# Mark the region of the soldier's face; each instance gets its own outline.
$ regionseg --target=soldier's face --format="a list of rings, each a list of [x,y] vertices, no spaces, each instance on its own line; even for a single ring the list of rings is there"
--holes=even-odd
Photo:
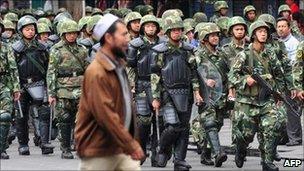
[[[175,28],[171,30],[170,33],[170,38],[174,41],[179,41],[181,39],[183,30],[180,28]]]
[[[288,11],[284,11],[282,12],[281,13],[282,17],[289,19],[290,17],[290,12]]]
[[[223,8],[221,9],[220,10],[220,14],[223,16],[227,16],[228,10],[228,8]]]
[[[42,33],[38,36],[40,36],[40,40],[44,42],[46,42],[48,40],[49,34],[50,33]]]
[[[235,38],[239,40],[244,38],[245,36],[245,27],[242,25],[235,25],[232,29],[233,35]]]
[[[144,31],[146,35],[150,37],[154,36],[157,30],[157,28],[156,24],[155,24],[151,22],[152,23],[146,23],[144,26]]]
[[[191,31],[187,32],[186,35],[187,37],[190,41],[194,39],[194,34],[192,29]]]
[[[28,25],[24,27],[23,26],[22,32],[23,36],[27,39],[33,39],[36,33],[35,28],[35,26],[33,25]]]
[[[208,38],[208,42],[211,44],[209,45],[216,46],[219,44],[219,34],[217,33],[211,33],[212,34],[209,34]]]
[[[288,25],[287,21],[282,20],[282,21],[277,22],[277,32],[280,37],[284,38],[288,36],[290,34],[291,30],[289,26]]]
[[[132,31],[137,32],[139,32],[140,28],[140,20],[135,20],[130,23],[130,28],[131,26]]]
[[[258,28],[255,32],[256,37],[258,42],[263,43],[265,43],[267,40],[268,36],[268,32],[266,28],[260,27],[262,28]]]
[[[254,21],[256,17],[256,15],[255,11],[249,11],[247,14],[247,19],[250,21]]]
[[[14,32],[14,31],[10,29],[6,29],[4,33],[6,34],[8,38],[11,38]],[[1,31],[0,30],[0,32],[1,32]]]
[[[68,43],[72,43],[76,42],[76,40],[78,36],[78,32],[71,32],[69,33],[65,33],[65,38]]]

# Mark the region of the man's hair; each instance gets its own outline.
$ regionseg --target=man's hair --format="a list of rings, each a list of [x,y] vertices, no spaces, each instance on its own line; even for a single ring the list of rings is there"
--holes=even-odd
[[[113,23],[105,33],[103,36],[102,38],[101,36],[100,43],[101,46],[105,44],[105,36],[107,33],[111,34],[111,35],[115,33],[117,29],[117,24],[120,23],[125,25],[125,23],[120,19],[119,19]]]
[[[289,28],[291,25],[288,19],[284,17],[281,17],[277,19],[276,23],[278,24],[278,22],[282,21],[286,21]]]

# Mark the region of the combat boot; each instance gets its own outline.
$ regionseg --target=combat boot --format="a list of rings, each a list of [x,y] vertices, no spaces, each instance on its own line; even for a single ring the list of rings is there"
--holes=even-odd
[[[264,162],[263,161],[262,166],[263,171],[279,171],[278,167],[273,164],[274,163],[268,163]]]
[[[209,148],[203,147],[201,155],[201,164],[208,165],[214,165],[214,163],[211,159],[211,149]]]
[[[227,160],[227,156],[226,153],[222,152],[219,140],[218,133],[216,130],[211,130],[207,132],[207,136],[209,140],[210,144],[212,147],[214,151],[215,155],[215,167],[221,167],[223,162],[225,162]]]
[[[169,127],[165,129],[162,133],[160,143],[160,148],[159,152],[157,156],[157,163],[158,167],[166,167],[167,163],[171,156],[171,150],[173,142],[175,142],[176,138],[177,138],[177,134],[173,127],[169,126]]]
[[[187,171],[191,169],[192,168],[191,165],[189,165],[186,161],[174,160],[174,170],[177,171]]]
[[[30,155],[29,146],[27,145],[20,145],[18,149],[19,153],[19,155]]]
[[[74,157],[71,151],[71,124],[65,123],[60,123],[59,127],[60,131],[61,139],[61,148],[62,152],[61,157],[63,159],[73,159]]]
[[[242,168],[244,163],[244,160],[246,156],[247,151],[246,148],[245,144],[241,142],[237,142],[236,145],[235,161],[236,165],[238,168]]]
[[[41,139],[41,143],[40,147],[41,147],[42,154],[52,154],[53,152],[54,146],[52,146],[49,142],[49,123],[44,121],[40,121],[39,126],[40,131],[39,129]]]
[[[146,146],[147,148],[147,142],[149,141],[150,127],[151,129],[150,125],[141,123],[138,124],[139,136],[140,142],[141,148],[142,148],[145,155],[147,156],[147,151]],[[145,162],[146,158],[145,156],[141,161],[141,165]]]
[[[190,164],[188,164],[185,160],[187,152],[188,143],[189,139],[189,130],[185,128],[184,127],[179,135],[175,145],[174,157],[174,169],[177,170],[188,170],[191,168],[192,168]]]

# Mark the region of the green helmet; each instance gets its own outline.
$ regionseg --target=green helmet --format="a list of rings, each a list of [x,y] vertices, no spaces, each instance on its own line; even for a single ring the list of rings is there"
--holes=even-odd
[[[207,15],[205,13],[201,12],[198,12],[194,14],[193,18],[196,23],[207,22],[208,20]]]
[[[141,12],[144,7],[144,5],[139,5],[135,6],[135,7],[133,11],[136,12],[141,13]]]
[[[204,40],[209,34],[214,33],[220,33],[220,30],[218,26],[214,23],[208,22],[210,23],[206,23],[201,27],[203,28],[199,29],[198,36],[199,40]]]
[[[142,17],[140,13],[136,12],[132,12],[130,13],[126,16],[124,20],[127,25],[129,25],[130,22],[136,20],[141,20]]]
[[[30,15],[26,15],[26,16],[21,17],[18,22],[17,25],[17,29],[20,34],[22,34],[22,28],[28,25],[34,25],[37,32],[37,21],[34,17]]]
[[[22,15],[22,17],[27,15],[31,15],[31,16],[35,17],[33,9],[25,9],[22,13],[21,17]]]
[[[267,24],[271,25],[271,28],[272,26],[275,30],[276,26],[276,21],[274,17],[272,15],[268,14],[263,14],[259,16],[258,19],[259,20],[263,21]]]
[[[181,13],[179,12],[175,9],[170,9],[168,10],[167,10],[163,13],[161,18],[164,19],[169,16],[177,16],[182,17]]]
[[[229,7],[226,1],[218,1],[214,3],[214,10],[217,12],[221,10],[219,9],[227,8],[228,10]]]
[[[231,18],[230,19],[228,23],[228,32],[231,33],[231,31],[233,27],[233,26],[238,25],[242,25],[244,26],[246,31],[247,31],[248,27],[247,29],[247,25],[244,19],[245,18],[243,18],[239,16],[235,16]]]
[[[91,15],[93,8],[90,6],[86,6],[85,9],[85,13],[90,13]]]
[[[178,13],[181,18],[185,16],[184,15],[182,11],[183,10],[177,9],[175,9]]]
[[[149,14],[152,12],[153,15],[153,12],[154,8],[150,5],[145,5],[140,12],[142,16]]]
[[[45,16],[45,12],[43,10],[39,9],[35,11],[34,14],[36,18],[41,18]]]
[[[59,25],[61,25],[60,28],[60,36],[63,36],[64,33],[79,32],[78,27],[78,25],[76,21],[69,19],[70,20],[66,20]]]
[[[268,32],[269,31],[269,27],[264,21],[258,20],[254,22],[250,25],[249,32],[249,36],[251,40],[253,36],[255,30],[262,27],[267,28]]]
[[[280,15],[280,13],[284,11],[288,11],[291,12],[291,11],[290,7],[286,4],[282,4],[284,5],[280,5],[278,11],[278,15]]]
[[[81,18],[78,22],[78,28],[80,32],[85,26],[86,28],[86,26],[88,22],[91,17],[92,16],[85,16]]]
[[[2,20],[2,24],[4,25],[4,29],[10,29],[15,30],[15,26],[13,22],[9,20]]]
[[[51,33],[51,31],[47,24],[43,23],[38,23],[37,26],[38,34],[45,33]]]
[[[251,11],[256,11],[256,8],[252,5],[248,5],[244,8],[243,12],[243,16],[246,17],[246,14]]]
[[[122,8],[120,9],[119,10],[120,18],[125,18],[125,16],[131,12],[133,11],[127,8]]]
[[[100,19],[102,19],[103,16],[101,15],[95,15],[91,17],[90,17],[87,22],[86,31],[88,33],[92,33],[95,26]]]
[[[67,12],[67,9],[63,7],[61,8],[59,8],[57,14],[57,15],[61,13]]]
[[[18,22],[18,15],[14,13],[10,12],[6,14],[5,13],[4,20],[9,20],[13,22]]]
[[[66,12],[61,12],[63,13],[59,13],[54,19],[53,23],[56,27],[58,23],[62,20],[66,18],[71,19],[72,19],[72,17],[70,13]]]
[[[163,19],[161,18],[157,18],[160,28],[161,29],[163,29]]]
[[[52,25],[51,21],[47,18],[40,18],[39,20],[38,18],[38,23],[43,23],[47,24],[47,26],[51,29],[52,29]]]
[[[46,18],[48,16],[55,16],[55,12],[54,14],[53,10],[47,10],[45,13]]]
[[[160,29],[159,21],[158,20],[154,15],[149,14],[144,16],[143,16],[140,22],[140,34],[142,34],[143,36],[144,32],[143,27],[145,23],[152,22],[156,24],[157,28],[156,34],[157,33],[159,33]]]
[[[184,33],[186,33],[192,30],[194,30],[194,28],[196,24],[194,20],[195,19],[190,18],[186,18],[186,20],[185,18],[183,23],[184,29]]]
[[[176,16],[170,16],[166,17],[163,21],[164,26],[163,24],[164,33],[166,33],[170,30],[174,28],[182,28],[182,29],[184,28],[182,19],[180,18],[182,17]]]
[[[93,8],[91,16],[92,14],[92,16],[97,15],[103,15],[102,10],[98,8]]]
[[[221,30],[228,30],[228,23],[230,18],[228,17],[220,17],[220,19],[219,17],[217,21],[216,19],[216,23]]]
[[[200,30],[209,22],[202,22],[200,23],[199,23],[195,26],[194,33],[195,34],[197,34],[199,31]]]

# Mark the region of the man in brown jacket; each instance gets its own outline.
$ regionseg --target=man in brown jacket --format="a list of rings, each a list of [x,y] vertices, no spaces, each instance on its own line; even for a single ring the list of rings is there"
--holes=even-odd
[[[139,143],[134,139],[136,132],[135,118],[131,108],[131,94],[124,66],[123,58],[129,42],[127,29],[124,23],[115,16],[111,14],[106,14],[97,24],[94,30],[94,36],[100,41],[101,47],[97,53],[95,59],[87,69],[85,73],[79,109],[76,124],[75,131],[76,149],[81,160],[80,167],[81,170],[140,170],[139,161],[144,155]]]

